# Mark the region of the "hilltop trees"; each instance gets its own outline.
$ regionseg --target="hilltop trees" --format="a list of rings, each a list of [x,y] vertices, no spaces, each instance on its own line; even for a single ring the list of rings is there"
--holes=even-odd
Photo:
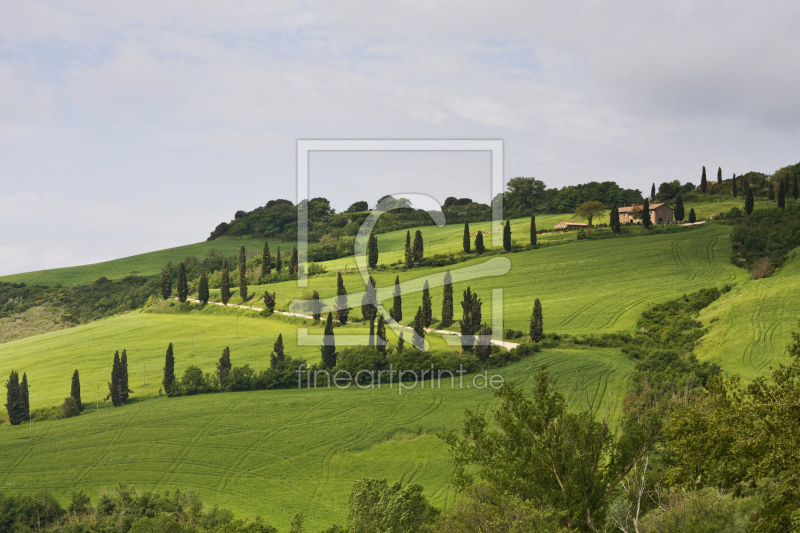
[[[333,314],[329,312],[326,322],[324,333],[323,344],[320,348],[321,354],[322,367],[330,369],[336,367],[337,355],[335,344],[333,321]]]
[[[167,300],[171,295],[172,290],[170,274],[168,268],[163,268],[159,280],[161,295],[164,300]]]
[[[503,245],[504,251],[509,252],[511,251],[512,244],[511,235],[511,231],[510,222],[511,221],[507,220],[504,227],[503,232]]]
[[[79,411],[82,408],[80,380],[79,371],[76,369],[73,374],[72,378],[71,387],[70,397],[74,400]]]
[[[653,182],[651,189],[651,193],[650,198],[651,200],[655,200],[656,194],[656,190],[655,185]]]
[[[540,300],[536,297],[534,304],[530,321],[529,334],[530,339],[534,342],[540,342],[543,337],[543,325],[542,308]]]
[[[209,294],[208,279],[204,270],[201,274],[200,280],[198,286],[198,300],[204,305],[208,303],[209,298]]]
[[[605,206],[602,202],[596,201],[587,201],[578,206],[575,211],[575,216],[587,220],[587,225],[592,226],[593,217],[601,215],[605,212]]]
[[[718,168],[717,179],[717,183],[721,185],[723,181],[721,167]]]
[[[464,227],[463,240],[463,250],[466,254],[471,252],[471,241],[468,221],[465,221]]]
[[[453,295],[452,278],[449,270],[444,274],[443,296],[441,320],[441,327],[446,328],[453,324]]]
[[[475,249],[476,253],[480,254],[484,253],[485,249],[483,239],[483,233],[479,230],[476,235],[475,242]]]
[[[738,197],[737,179],[735,174],[733,174],[732,183],[732,194],[734,197]]]
[[[178,280],[177,287],[178,297],[180,302],[185,302],[188,296],[188,288],[186,272],[185,266],[182,261],[179,265]]]
[[[674,217],[676,221],[683,221],[685,216],[684,205],[682,195],[680,192],[677,197],[674,212]]]
[[[223,266],[221,274],[220,297],[223,305],[227,305],[230,298],[230,282],[228,262],[227,256],[223,261]]]
[[[247,272],[246,265],[246,251],[244,245],[242,245],[239,250],[238,264],[239,286],[240,297],[242,302],[247,301],[248,297]]]
[[[431,326],[432,320],[432,305],[429,286],[428,280],[426,279],[423,288],[422,301],[423,325],[427,328]]]
[[[413,345],[416,349],[421,351],[424,350],[424,346],[425,328],[423,322],[423,314],[422,307],[420,306],[415,316],[413,329],[415,333],[412,340]]]
[[[163,370],[164,374],[163,373],[162,385],[164,392],[168,397],[171,394],[176,377],[175,376],[175,360],[173,352],[173,345],[171,342],[166,350],[165,363]]]
[[[780,180],[779,184],[778,195],[778,207],[783,210],[785,207],[786,192],[784,180]]]
[[[276,272],[280,273],[282,270],[282,259],[280,250],[280,246],[278,246],[276,252]]]
[[[800,196],[800,185],[798,182],[798,177],[799,176],[795,175],[793,181],[792,195],[795,200],[797,200]]]
[[[688,218],[689,223],[693,224],[697,221],[695,212],[693,208],[691,208],[689,214],[689,220]]]
[[[232,367],[230,356],[230,350],[227,346],[223,351],[222,355],[217,364],[217,373],[221,389],[226,389],[229,382],[230,374]]]
[[[461,303],[462,309],[462,318],[460,321],[460,326],[462,349],[466,351],[471,350],[475,342],[474,335],[478,332],[481,325],[481,312],[482,302],[478,299],[477,294],[472,292],[469,286],[463,294],[463,299]]]
[[[367,249],[368,255],[368,268],[376,268],[378,263],[379,254],[378,253],[378,243],[377,238],[374,233],[371,233],[368,239]]]
[[[422,263],[424,257],[423,240],[421,230],[416,230],[412,248],[413,261],[416,266]]]
[[[703,166],[702,170],[701,183],[701,192],[706,194],[707,190],[707,185],[706,170],[704,166]]]
[[[531,215],[530,228],[530,246],[537,246],[537,235],[535,215]]]
[[[263,250],[262,251],[262,278],[271,274],[271,263],[270,265],[271,260],[269,246],[268,241],[265,241]]]
[[[25,420],[22,409],[23,401],[22,403],[21,395],[18,372],[11,370],[7,383],[6,382],[7,396],[5,406],[7,410],[10,424],[13,425],[18,425]]]
[[[408,230],[406,235],[405,252],[405,264],[406,268],[412,268],[414,263],[414,258],[411,243],[410,230]]]
[[[390,315],[392,319],[399,323],[402,319],[403,315],[402,310],[402,301],[401,288],[399,280],[399,276],[396,276],[393,298],[393,305],[391,310]]]
[[[650,213],[650,209],[649,200],[645,198],[643,205],[641,213],[642,225],[646,229],[650,227],[652,224]]]
[[[347,299],[347,291],[344,284],[341,272],[337,272],[337,302],[336,306],[337,310],[337,319],[342,326],[346,324],[348,319],[349,311]]]

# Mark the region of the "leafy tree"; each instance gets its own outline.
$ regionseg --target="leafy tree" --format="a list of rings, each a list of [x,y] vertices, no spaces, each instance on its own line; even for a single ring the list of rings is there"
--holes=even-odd
[[[229,274],[228,261],[227,256],[224,260],[221,275],[220,295],[223,305],[227,305],[230,298],[230,279]]]
[[[421,230],[416,230],[412,250],[413,260],[415,265],[418,265],[422,263],[424,254],[423,244],[423,240]]]
[[[484,253],[485,249],[483,239],[483,233],[479,230],[476,235],[475,242],[475,249],[476,253],[480,254]]]
[[[123,405],[128,400],[129,394],[134,391],[129,389],[129,381],[128,366],[127,353],[125,349],[123,349],[120,360],[120,373],[121,377],[120,382],[120,391]]]
[[[162,384],[164,392],[167,396],[170,396],[173,390],[173,386],[176,378],[175,373],[175,360],[173,352],[173,344],[169,342],[165,357],[165,365],[163,369],[164,374],[163,375]]]
[[[414,264],[414,256],[411,244],[410,229],[407,233],[405,247],[405,264],[406,268],[412,268]]]
[[[247,260],[245,247],[242,245],[239,250],[238,275],[239,273],[239,285],[240,297],[243,302],[247,301],[248,297],[247,272],[246,265]]]
[[[321,360],[323,368],[331,369],[336,366],[337,356],[334,337],[333,314],[329,312],[326,322],[324,333],[323,345],[320,347],[321,355]]]
[[[685,212],[682,194],[679,193],[676,199],[676,203],[674,211],[674,217],[676,221],[683,221],[685,216]]]
[[[282,259],[280,250],[280,246],[277,247],[276,256],[276,272],[280,273],[282,270]]]
[[[270,262],[271,262],[269,246],[268,241],[265,241],[263,250],[262,251],[262,276],[267,276],[271,274],[271,266]]]
[[[416,349],[421,351],[424,350],[424,345],[425,329],[423,321],[423,314],[422,307],[420,306],[415,316],[413,329],[415,334],[412,340],[413,345]]]
[[[418,533],[429,531],[428,527],[432,526],[439,512],[427,500],[423,494],[423,486],[416,484],[408,485],[402,489],[400,481],[389,485],[385,479],[362,479],[354,484],[348,503],[347,531],[355,533],[379,532],[384,533]]]
[[[432,320],[432,305],[429,286],[427,278],[424,283],[423,289],[422,300],[423,326],[426,328],[430,327]]]
[[[368,240],[368,264],[369,268],[376,268],[378,263],[379,256],[378,251],[378,245],[377,238],[374,233],[371,233]]]
[[[690,211],[689,216],[689,220],[688,218],[689,223],[693,224],[697,221],[695,212],[693,208],[691,208]]]
[[[348,213],[354,213],[369,211],[368,202],[364,201],[357,201],[349,206],[345,212]]]
[[[605,212],[605,205],[601,202],[592,200],[594,201],[588,201],[581,204],[575,209],[575,216],[587,220],[588,225],[592,226],[593,217],[601,215]]]
[[[512,244],[511,237],[511,231],[510,222],[511,221],[507,220],[503,230],[503,246],[505,251],[510,253]]]
[[[378,319],[377,328],[377,336],[380,340],[376,342],[376,347],[378,351],[385,354],[386,352],[386,344],[387,338],[386,333],[385,320],[383,314],[381,314]]]
[[[393,298],[393,304],[390,316],[398,323],[402,321],[403,314],[402,311],[402,301],[401,288],[399,280],[399,276],[396,276]]]
[[[491,355],[492,344],[491,343],[492,329],[484,325],[479,331],[476,339],[475,350],[475,354],[483,366]]]
[[[735,174],[733,174],[732,183],[732,193],[734,197],[738,197],[737,179]]]
[[[471,252],[471,240],[470,235],[469,224],[466,220],[464,225],[463,242],[463,251],[468,254]]]
[[[179,269],[177,287],[178,297],[180,302],[185,302],[188,296],[188,286],[187,282],[186,271],[184,263],[183,262],[179,264]]]
[[[651,200],[655,200],[656,194],[656,190],[655,185],[653,182],[651,189],[651,193],[650,198]]]
[[[475,341],[474,336],[479,330],[482,318],[481,313],[482,302],[478,299],[477,294],[472,292],[469,286],[463,294],[463,299],[461,303],[462,309],[462,318],[460,322],[461,342],[463,351],[472,350]]]
[[[71,387],[70,397],[74,400],[77,406],[79,411],[82,407],[80,382],[79,371],[76,369],[73,374],[72,378]]]
[[[71,397],[67,397],[62,404],[60,409],[62,418],[69,418],[80,415],[80,409],[76,401]]]
[[[198,287],[198,299],[203,305],[207,304],[210,296],[209,291],[208,283],[208,279],[204,270],[201,275]]]
[[[321,319],[321,305],[320,296],[319,292],[315,289],[312,295],[312,314],[313,320],[318,321]]]
[[[443,297],[441,320],[441,327],[446,328],[453,324],[453,295],[452,278],[449,270],[444,274]]]
[[[540,342],[543,338],[543,323],[542,308],[540,300],[536,298],[534,303],[530,323],[529,337],[534,342]]]
[[[707,185],[706,170],[704,166],[703,165],[701,180],[701,191],[702,193],[706,193],[707,189]]]
[[[362,318],[365,320],[372,320],[375,314],[377,307],[377,298],[376,283],[374,278],[370,275],[362,297],[361,308]]]
[[[795,175],[793,181],[792,195],[795,200],[797,200],[800,196],[800,186],[798,182],[798,175]]]
[[[535,215],[531,215],[530,228],[530,246],[537,246],[537,231],[536,226]]]
[[[645,229],[649,228],[652,224],[650,210],[649,200],[645,198],[643,205],[641,213],[642,224]]]
[[[778,207],[783,210],[785,207],[786,192],[785,183],[782,179],[779,184],[778,197]]]
[[[722,176],[721,167],[719,167],[718,170],[717,179],[717,183],[721,185],[723,181]]]
[[[6,383],[7,395],[6,404],[4,404],[7,410],[9,421],[11,425],[19,425],[24,419],[22,415],[22,411],[20,393],[19,377],[17,372],[12,370]]]
[[[271,313],[274,312],[276,304],[276,293],[274,292],[271,293],[266,290],[263,297],[265,304],[265,310],[267,310]]]
[[[160,285],[161,295],[164,300],[167,300],[171,295],[172,290],[170,274],[168,268],[163,268],[160,277]]]
[[[216,367],[219,380],[220,386],[223,389],[227,388],[229,381],[232,366],[229,347],[226,347],[223,351],[221,358],[220,358]]]
[[[747,182],[745,188],[746,189],[745,212],[749,215],[751,214],[754,208],[754,198],[752,188]]]
[[[347,299],[347,292],[342,277],[341,272],[337,272],[338,275],[337,280],[337,319],[342,326],[346,324],[348,319],[349,311]]]
[[[292,251],[290,257],[290,273],[294,275],[298,273],[298,252],[296,246],[293,246]]]

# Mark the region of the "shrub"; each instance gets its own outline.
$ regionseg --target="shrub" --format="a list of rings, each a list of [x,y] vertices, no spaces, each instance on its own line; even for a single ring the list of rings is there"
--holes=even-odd
[[[80,415],[80,410],[77,403],[73,397],[67,397],[61,406],[61,418],[68,418]]]
[[[763,257],[756,262],[751,269],[751,273],[752,279],[756,280],[768,277],[772,275],[775,270],[770,261],[768,257]]]

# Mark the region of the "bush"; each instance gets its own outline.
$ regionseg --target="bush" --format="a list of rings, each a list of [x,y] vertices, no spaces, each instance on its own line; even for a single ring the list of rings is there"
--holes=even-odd
[[[771,276],[775,270],[770,261],[768,257],[763,257],[756,262],[751,269],[751,273],[752,279],[756,280]]]
[[[71,397],[67,397],[61,406],[61,418],[68,418],[80,415],[80,410],[78,406],[76,401]]]

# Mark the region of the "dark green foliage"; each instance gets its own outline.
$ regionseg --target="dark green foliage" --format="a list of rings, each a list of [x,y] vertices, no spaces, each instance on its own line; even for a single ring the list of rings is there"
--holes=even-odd
[[[424,256],[424,245],[421,230],[416,230],[412,248],[413,261],[416,266],[422,263]]]
[[[422,307],[420,306],[415,316],[413,329],[415,334],[412,340],[413,345],[416,349],[421,351],[424,350],[424,346],[425,328],[424,328]]]
[[[541,341],[543,337],[543,323],[542,308],[540,300],[536,297],[534,304],[531,317],[529,331],[529,336],[532,341],[537,343]]]
[[[122,390],[123,377],[119,354],[119,351],[115,352],[112,367],[111,380],[108,384],[109,390],[109,395],[105,398],[106,400],[111,399],[113,407],[119,407],[124,405],[124,398]]]
[[[775,196],[774,184],[772,180],[770,180],[768,187],[768,199],[771,201],[775,201],[776,197]]]
[[[650,212],[650,207],[649,200],[645,198],[643,205],[642,210],[640,215],[643,227],[647,229],[652,225],[652,222]]]
[[[376,283],[374,278],[370,276],[366,285],[364,293],[362,297],[361,307],[362,319],[369,321],[373,320],[377,309],[377,298]]]
[[[375,346],[375,325],[374,314],[369,319],[369,327],[368,346],[373,347]]]
[[[277,247],[276,256],[276,272],[280,273],[282,269],[282,259],[280,250],[280,246]]]
[[[688,222],[694,224],[697,220],[695,212],[693,208],[691,208],[689,214]]]
[[[619,215],[619,211],[618,207],[616,203],[614,203],[610,211],[609,216],[609,227],[614,233],[619,234],[621,230]]]
[[[509,252],[511,251],[511,247],[512,243],[511,238],[511,231],[510,222],[511,221],[507,220],[504,227],[503,232],[503,245],[504,251]]]
[[[177,285],[177,289],[178,297],[180,302],[185,302],[188,296],[188,286],[185,267],[184,263],[179,263],[179,269]]]
[[[292,251],[290,257],[290,273],[294,275],[298,272],[298,252],[296,246],[293,246]]]
[[[368,253],[368,268],[376,268],[378,263],[379,256],[378,251],[378,243],[377,238],[374,233],[371,233],[368,239],[367,251]]]
[[[175,374],[175,361],[173,351],[173,344],[170,343],[166,351],[165,360],[165,364],[163,368],[163,374],[162,385],[164,392],[167,396],[171,395],[176,377]]]
[[[443,295],[441,321],[441,327],[446,328],[453,324],[453,294],[452,279],[449,269],[444,276]]]
[[[28,386],[27,376],[24,372],[21,382],[20,380],[19,395],[21,407],[21,413],[23,420],[30,417],[29,387]]]
[[[341,272],[337,272],[337,300],[336,309],[337,319],[341,325],[345,325],[348,319],[349,311],[347,299],[347,292],[342,277]]]
[[[479,230],[476,235],[475,242],[475,249],[476,253],[480,254],[484,253],[485,250],[483,238],[483,233]]]
[[[321,318],[321,305],[320,296],[319,292],[315,289],[312,295],[312,316],[315,321],[319,321]]]
[[[799,176],[795,175],[793,180],[792,195],[795,200],[797,200],[800,196],[800,185],[798,182],[798,177]]]
[[[678,194],[675,205],[674,214],[674,219],[677,221],[683,221],[685,217],[685,212],[682,194]]]
[[[80,409],[75,399],[71,397],[67,397],[64,401],[60,407],[60,412],[61,418],[69,418],[77,416],[80,414]]]
[[[282,334],[279,335],[275,342],[273,347],[273,351],[270,357],[271,368],[275,369],[276,368],[280,367],[281,364],[285,362],[286,358],[283,345]]]
[[[198,286],[198,299],[200,303],[204,305],[207,304],[210,296],[208,284],[208,280],[207,276],[204,271],[201,275],[200,280]]]
[[[406,268],[412,268],[414,264],[414,256],[411,244],[410,229],[407,233],[405,247],[405,264]]]
[[[221,280],[220,295],[223,305],[227,305],[230,298],[230,282],[229,273],[228,260],[229,259],[225,258],[223,264],[221,275]]]
[[[738,197],[738,193],[737,178],[735,174],[734,173],[732,180],[732,194],[734,197]]]
[[[402,310],[402,301],[401,288],[399,278],[399,276],[396,276],[393,298],[393,304],[392,309],[390,313],[391,318],[399,323],[402,319],[403,315]]]
[[[537,233],[536,226],[535,215],[531,215],[530,226],[530,246],[537,246]]]
[[[785,183],[782,179],[779,184],[778,197],[778,206],[781,210],[785,208],[786,192]]]
[[[429,531],[428,526],[432,526],[439,512],[427,500],[423,494],[423,487],[415,483],[402,488],[400,482],[389,485],[385,479],[362,479],[354,484],[348,503],[347,531],[365,533],[371,532],[392,533],[414,533]]]
[[[701,192],[706,194],[707,190],[707,185],[706,170],[704,166],[703,165],[701,180]]]
[[[238,270],[239,278],[239,291],[242,302],[247,301],[248,297],[247,272],[246,261],[247,263],[246,251],[244,245],[241,245],[239,252]]]
[[[270,265],[271,260],[268,241],[265,241],[264,246],[262,253],[262,277],[270,276],[271,272],[271,263]]]
[[[329,312],[326,322],[324,333],[323,345],[320,347],[321,355],[322,368],[332,369],[336,366],[337,356],[334,337],[333,316],[331,312]]]
[[[721,167],[718,167],[717,182],[718,184],[722,184],[723,181],[722,176]]]
[[[160,277],[159,283],[161,295],[164,300],[168,299],[171,295],[172,290],[171,281],[169,270],[166,268],[162,270]]]
[[[226,347],[223,351],[222,355],[217,365],[217,374],[221,388],[225,389],[228,385],[232,366],[229,347]]]
[[[19,376],[17,372],[12,370],[5,386],[7,390],[7,396],[5,405],[11,425],[18,425],[25,420],[22,413],[22,403],[20,391]]]
[[[432,305],[429,286],[427,278],[424,283],[422,297],[422,302],[423,326],[426,328],[430,327],[432,320]]]
[[[796,202],[783,209],[760,209],[755,211],[749,216],[736,219],[736,224],[731,235],[731,260],[733,264],[749,269],[753,267],[759,260],[766,259],[773,267],[780,267],[791,250],[800,245],[800,207]]]
[[[79,372],[76,368],[73,374],[72,379],[70,396],[75,402],[79,411],[82,407],[81,394],[81,390]]]
[[[462,349],[466,351],[471,350],[475,341],[474,336],[479,330],[482,318],[481,311],[482,302],[478,299],[477,294],[472,292],[469,286],[463,294],[463,299],[461,303],[462,309],[462,318],[460,321],[460,328]]]
[[[357,201],[350,205],[344,213],[353,213],[364,212],[369,210],[368,203],[365,201]]]
[[[399,336],[396,348],[398,354],[402,353],[404,349],[404,345],[405,343],[404,338],[404,334],[402,331]]]
[[[276,303],[276,296],[275,292],[271,292],[265,291],[263,298],[265,305],[265,309],[271,313],[274,312]]]
[[[655,200],[656,194],[656,190],[655,185],[653,182],[651,189],[651,193],[650,198],[651,200]]]
[[[386,352],[386,340],[387,342],[385,320],[383,314],[380,314],[378,319],[376,333],[377,337],[376,342],[376,347],[378,351],[385,354]]]
[[[745,201],[745,211],[749,216],[753,212],[754,206],[754,199],[752,187],[745,185],[746,192]]]
[[[463,243],[463,251],[466,253],[470,253],[471,249],[471,240],[469,228],[469,224],[466,220],[464,224]]]
[[[475,353],[482,366],[486,363],[491,354],[492,346],[491,341],[492,329],[484,325],[479,331],[476,338],[475,349]]]
[[[120,359],[120,365],[121,377],[120,384],[122,400],[123,405],[127,401],[131,392],[134,392],[129,389],[129,381],[128,366],[127,353],[125,349],[123,349]]]

